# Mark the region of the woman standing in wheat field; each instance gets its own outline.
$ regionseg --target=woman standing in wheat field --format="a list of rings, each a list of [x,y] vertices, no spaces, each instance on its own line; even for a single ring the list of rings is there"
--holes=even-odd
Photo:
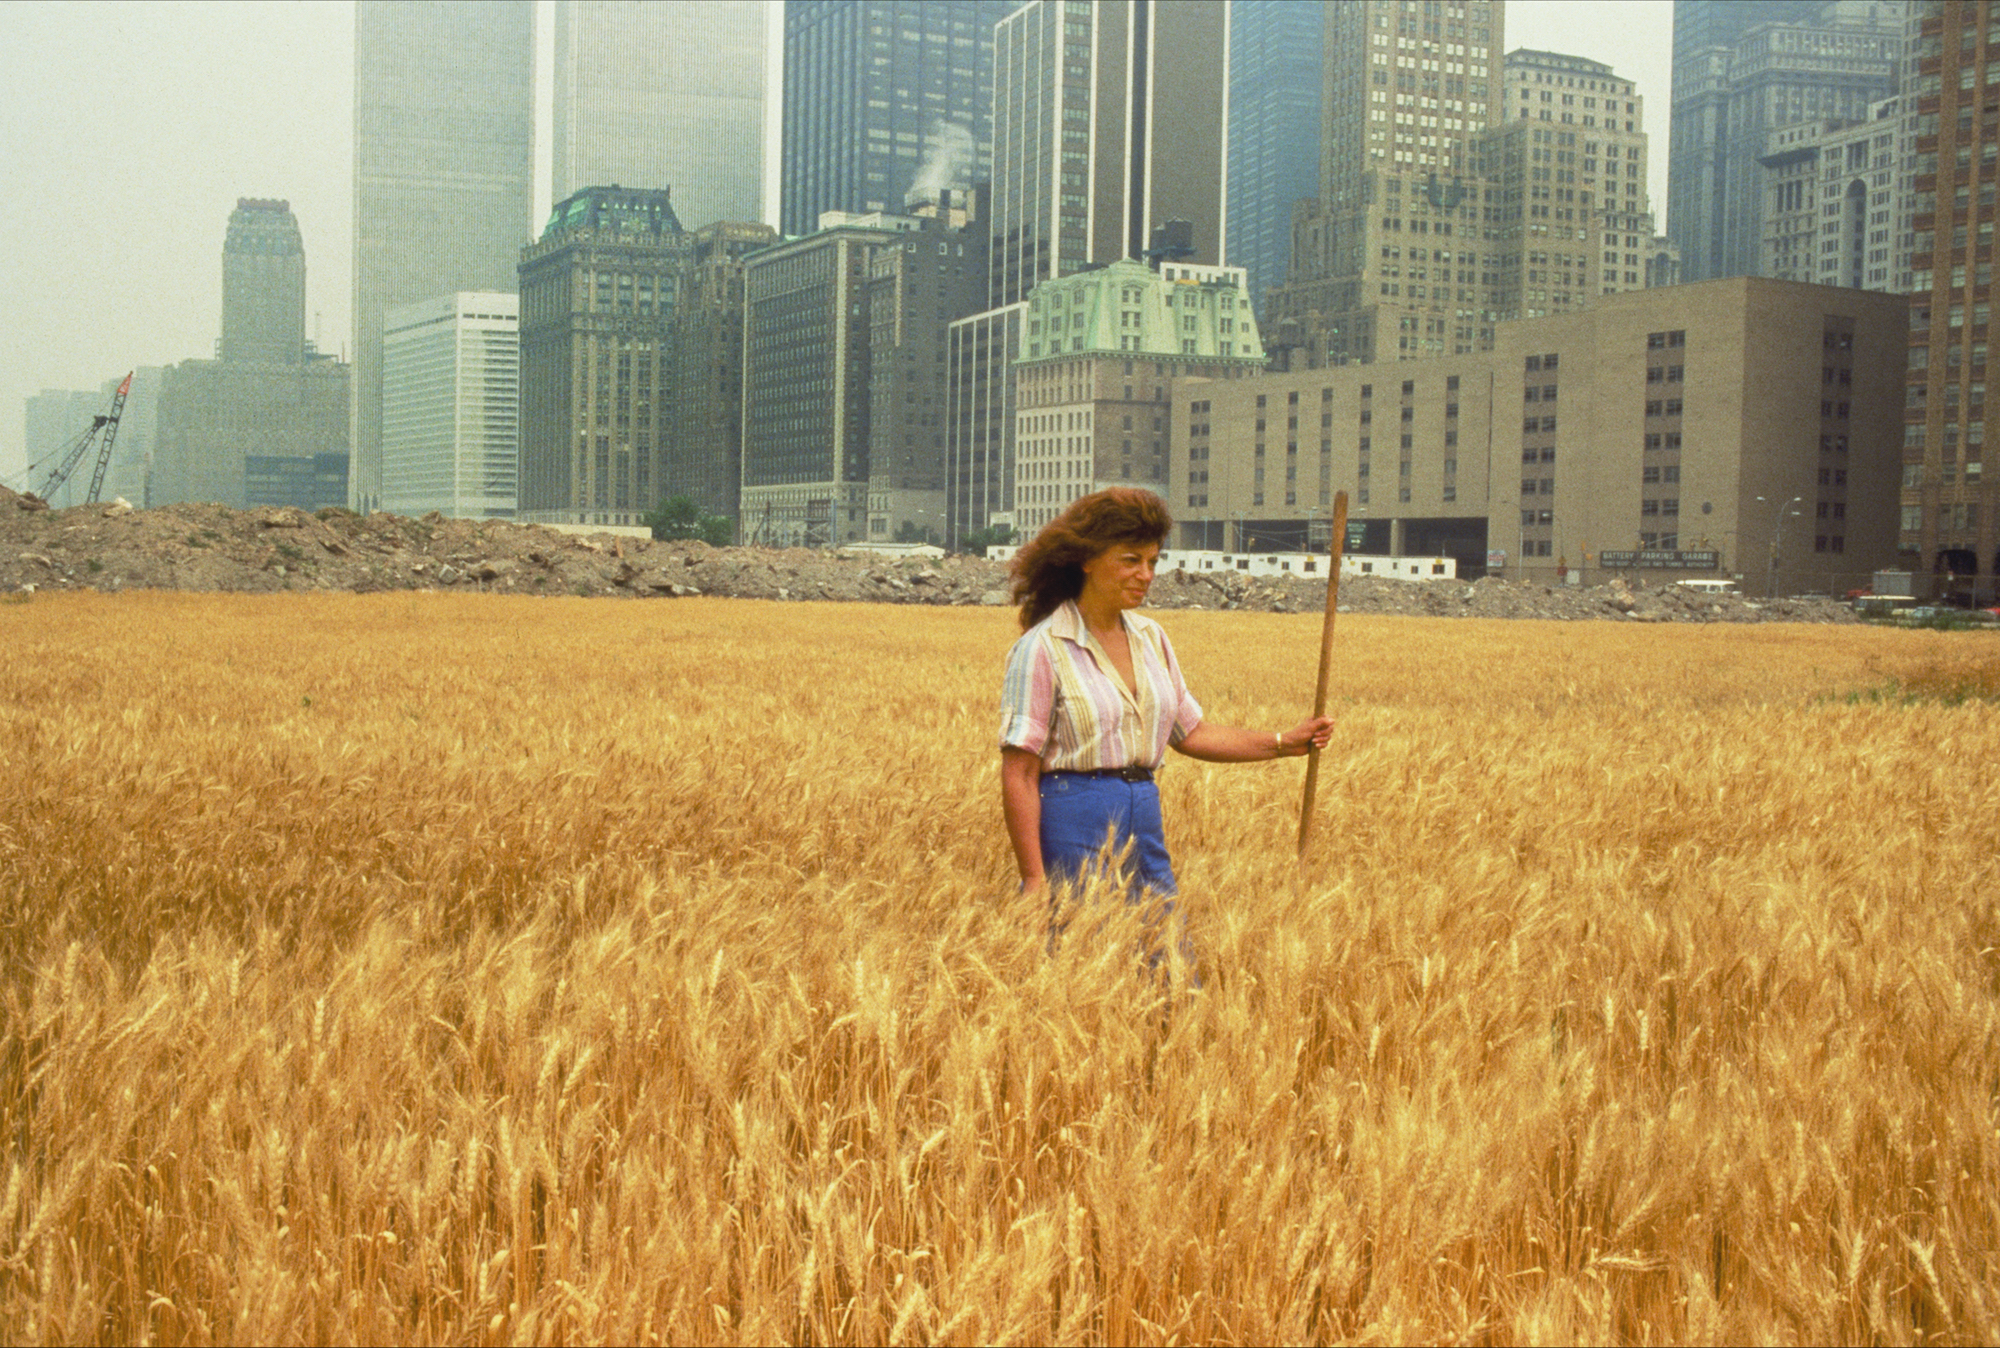
[[[1134,612],[1144,602],[1172,519],[1159,496],[1141,489],[1111,488],[1078,499],[1020,550],[1013,562],[1013,591],[1024,632],[1009,653],[1003,690],[1001,735],[1003,811],[1024,891],[1060,888],[1094,873],[1110,874],[1130,902],[1158,901],[1161,920],[1171,920],[1177,884],[1163,834],[1159,794],[1153,779],[1168,749],[1209,762],[1242,762],[1301,756],[1329,741],[1332,719],[1312,716],[1286,731],[1253,731],[1208,723],[1186,683],[1161,625]],[[1052,891],[1052,930],[1061,926]]]

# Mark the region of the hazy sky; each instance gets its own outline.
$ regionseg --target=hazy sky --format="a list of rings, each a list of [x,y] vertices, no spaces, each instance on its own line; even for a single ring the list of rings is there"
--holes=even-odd
[[[353,7],[345,0],[87,0],[0,0],[0,175],[8,205],[0,215],[0,475],[12,482],[22,466],[23,401],[43,388],[91,389],[131,368],[211,355],[219,331],[221,250],[229,213],[239,195],[288,198],[301,225],[307,262],[308,336],[335,353],[349,347]],[[1672,0],[1509,0],[1505,43],[1602,59],[1636,82],[1647,102],[1653,209],[1664,211]],[[546,138],[538,213],[546,207]],[[541,70],[546,86],[548,46],[544,21]]]

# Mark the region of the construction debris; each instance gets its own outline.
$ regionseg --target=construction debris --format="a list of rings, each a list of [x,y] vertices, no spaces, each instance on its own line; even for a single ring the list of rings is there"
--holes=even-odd
[[[611,535],[574,535],[535,525],[351,512],[333,507],[311,514],[287,506],[237,510],[211,505],[175,505],[140,511],[121,501],[52,511],[39,499],[0,489],[0,591],[161,589],[232,592],[450,590],[516,594],[658,598],[713,596],[780,600],[1007,606],[1006,566],[977,557],[899,558],[798,549],[715,548],[696,541],[662,542]],[[1466,617],[1643,622],[1855,621],[1849,606],[1829,599],[1791,599],[1765,603],[1619,579],[1596,587],[1528,584],[1500,579],[1413,581],[1348,576],[1340,583],[1342,612]],[[1324,580],[1167,571],[1155,581],[1149,607],[1311,613],[1324,608]]]

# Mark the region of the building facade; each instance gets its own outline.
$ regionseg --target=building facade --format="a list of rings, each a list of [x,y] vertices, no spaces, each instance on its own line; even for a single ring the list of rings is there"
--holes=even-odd
[[[330,357],[315,356],[297,365],[193,359],[165,369],[161,383],[149,505],[200,501],[233,507],[290,506],[309,511],[347,503],[349,483],[350,367]]]
[[[744,258],[777,242],[777,232],[766,224],[719,221],[692,231],[687,279],[677,311],[678,380],[677,417],[663,455],[658,493],[663,500],[686,495],[705,515],[738,518],[741,481],[744,323]]]
[[[1082,495],[1111,486],[1141,487],[1168,497],[1170,390],[1176,378],[1239,379],[1263,371],[1264,351],[1242,269],[1166,263],[1156,270],[1136,261],[1124,261],[1039,285],[1026,302],[1016,362],[1015,525],[1025,536],[1040,528]]]
[[[1303,348],[1307,365],[1418,358],[1474,350],[1493,338],[1478,275],[1492,269],[1490,253],[1482,244],[1487,191],[1479,182],[1479,138],[1500,121],[1503,5],[1497,0],[1467,0],[1410,7],[1393,0],[1359,0],[1326,8],[1320,197],[1294,212],[1290,273],[1266,303],[1266,329],[1286,328],[1285,343]]]
[[[766,26],[765,6],[730,0],[679,0],[667,5],[632,0],[558,0],[555,9],[552,131],[552,196],[563,200],[586,188],[608,184],[673,190],[681,219],[701,224],[722,220],[762,220]]]
[[[923,224],[892,247],[876,250],[868,265],[867,302],[870,325],[868,539],[875,542],[911,541],[943,544],[946,534],[946,420],[950,326],[984,307],[987,262],[980,195],[945,191],[912,211]]]
[[[1803,124],[1771,133],[1770,151],[1759,160],[1764,170],[1764,235],[1759,275],[1831,285],[1906,292],[1911,288],[1912,213],[1915,115],[1906,112],[1900,95],[1871,105],[1865,120]]]
[[[381,496],[381,343],[387,309],[455,291],[512,291],[522,245],[532,234],[533,7],[504,0],[445,0],[415,5],[393,0],[358,0],[355,10],[354,204],[352,324],[354,469],[350,504],[363,511],[376,508]]]
[[[230,217],[223,253],[222,333],[214,360],[190,360],[165,370],[160,378],[150,481],[146,489],[149,504],[209,502],[230,506],[289,505],[310,509],[347,503],[350,473],[351,370],[347,364],[317,352],[305,339],[303,290],[305,263],[297,222],[284,202],[244,199]]]
[[[876,333],[870,305],[871,286],[895,287],[877,276],[878,258],[911,245],[951,244],[941,223],[903,215],[828,213],[817,231],[752,255],[745,260],[745,356],[740,536],[744,541],[779,546],[825,547],[869,540]]]
[[[1817,4],[1777,0],[1745,5],[1729,0],[1678,0],[1676,7],[1667,230],[1681,253],[1684,280],[1695,281],[1758,273],[1765,244],[1765,165],[1774,133],[1794,125],[1865,120],[1870,105],[1896,93],[1906,13],[1902,0],[1822,0]]]
[[[1149,256],[1195,265],[1219,265],[1225,224],[1227,92],[1229,85],[1227,5],[1211,0],[1030,0],[1008,15],[995,30],[993,183],[989,222],[987,310],[963,320],[948,338],[947,539],[1014,522],[1015,360],[1021,348],[1020,307],[1039,284],[1093,267]]]
[[[502,292],[461,292],[389,311],[384,331],[383,510],[415,518],[434,511],[451,518],[513,518],[518,503],[520,357],[518,296]]]
[[[1026,301],[972,315],[951,325],[947,336],[946,439],[947,546],[958,548],[968,536],[997,527],[1013,529],[1016,487],[1014,450],[1018,391],[1012,363],[1020,348]]]
[[[1253,304],[1261,305],[1264,291],[1285,278],[1289,262],[1292,211],[1297,202],[1319,196],[1321,102],[1325,20],[1322,6],[1283,0],[1233,0],[1229,13],[1228,161],[1224,260],[1245,270]]]
[[[1224,122],[1228,69],[1226,6],[1214,0],[1029,0],[1000,22],[995,33],[993,182],[989,308],[1019,302],[1038,284],[1085,266],[1144,256],[1157,226],[1172,219],[1190,223],[1186,260],[1214,264],[1221,262],[1224,185]]]
[[[1394,555],[1452,555],[1462,577],[1487,571],[1543,583],[1630,573],[1658,580],[1700,575],[1737,577],[1746,593],[1846,592],[1895,562],[1901,354],[1907,337],[1904,303],[1898,296],[1739,277],[1734,280],[1608,295],[1579,313],[1501,323],[1492,351],[1423,362],[1291,372],[1241,380],[1175,382],[1169,475],[1181,546],[1282,549],[1309,535],[1339,489],[1349,491],[1357,551]],[[1282,505],[1275,468],[1281,453],[1300,492]]]
[[[1650,241],[1650,248],[1645,260],[1645,287],[1652,288],[1681,284],[1681,266],[1678,248],[1668,236],[1655,234]]]
[[[1019,0],[794,0],[785,6],[782,207],[780,218],[785,233],[796,236],[812,232],[823,212],[901,211],[911,198],[934,199],[940,190],[963,190],[990,177],[994,26]]]
[[[223,254],[221,333],[218,352],[224,360],[293,364],[305,358],[305,260],[299,225],[286,200],[240,198],[229,219]]]
[[[1764,0],[1752,5],[1733,0],[1677,0],[1673,7],[1667,216],[1673,221],[1714,218],[1728,173],[1723,147],[1728,135],[1728,102],[1723,78],[1735,45],[1750,28],[1769,23],[1810,22],[1821,0]],[[1668,224],[1676,248],[1700,246],[1700,268],[1688,268],[1687,280],[1710,279],[1707,235]]]
[[[557,202],[540,239],[522,250],[519,271],[521,369],[519,518],[526,522],[636,526],[660,503],[664,459],[677,422],[677,309],[693,249],[666,191],[592,186]]]
[[[1999,494],[1984,468],[1984,416],[1992,298],[1993,240],[2000,209],[1996,204],[1996,177],[2000,177],[2000,122],[1993,110],[2000,97],[2000,11],[1992,3],[1927,0],[1916,8],[1908,92],[1914,117],[1913,280],[1909,301],[1910,340],[1902,447],[1899,549],[1905,565],[1926,576],[1932,593],[1961,602],[1994,603],[2000,562]]]
[[[1655,225],[1647,188],[1648,149],[1643,100],[1630,80],[1620,78],[1610,66],[1581,57],[1523,49],[1505,57],[1502,132],[1494,138],[1505,150],[1495,167],[1507,180],[1501,233],[1508,245],[1497,269],[1501,289],[1493,305],[1501,318],[1540,316],[1588,304],[1594,297],[1644,287]]]

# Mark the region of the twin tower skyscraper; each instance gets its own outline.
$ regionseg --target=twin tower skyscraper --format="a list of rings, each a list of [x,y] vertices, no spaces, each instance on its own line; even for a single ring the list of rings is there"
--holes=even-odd
[[[382,491],[382,363],[384,318],[389,309],[457,291],[515,291],[522,247],[531,239],[536,129],[534,6],[507,0],[357,0],[355,39],[352,504],[363,511],[378,506]],[[625,0],[559,0],[555,7],[552,117],[549,129],[554,200],[599,183],[672,188],[683,218],[755,220],[761,218],[767,39],[765,6],[733,0],[682,0],[666,5]]]

